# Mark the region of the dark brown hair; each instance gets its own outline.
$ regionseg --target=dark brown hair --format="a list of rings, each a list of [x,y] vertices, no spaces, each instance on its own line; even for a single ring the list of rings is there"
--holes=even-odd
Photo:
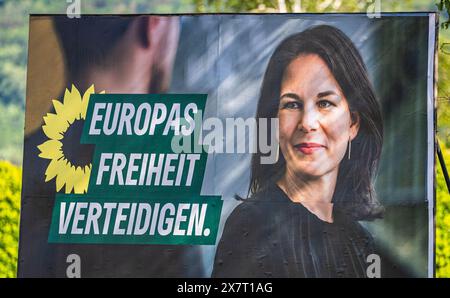
[[[370,220],[381,216],[383,209],[377,200],[373,185],[382,149],[383,135],[383,127],[381,110],[361,56],[351,40],[340,30],[332,26],[320,25],[311,28],[291,36],[282,41],[271,57],[265,73],[257,109],[257,118],[277,118],[281,84],[284,72],[291,61],[303,54],[316,54],[325,62],[334,76],[347,100],[351,113],[357,112],[360,122],[360,126],[357,136],[352,142],[351,159],[344,158],[340,164],[336,187],[332,202],[356,220]],[[260,159],[263,154],[259,151],[252,156],[250,192],[254,194],[275,182],[285,173],[285,160],[280,150],[279,159],[275,164],[261,164]]]
[[[122,38],[129,26],[133,18],[125,16],[105,16],[85,15],[80,18],[69,18],[66,16],[54,16],[53,21],[55,30],[58,36],[65,54],[66,65],[70,75],[76,77],[80,75],[86,67],[90,65],[101,66],[106,64],[106,60],[109,54],[116,44]]]

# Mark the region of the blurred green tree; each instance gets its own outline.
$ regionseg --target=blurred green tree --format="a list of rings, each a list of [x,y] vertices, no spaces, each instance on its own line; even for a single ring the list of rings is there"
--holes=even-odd
[[[19,226],[20,203],[21,181],[21,169],[8,162],[0,161],[0,244],[0,277],[16,277],[18,254]]]
[[[441,167],[437,163],[436,179],[437,177],[436,192],[437,201],[436,206],[436,277],[450,277],[450,195],[447,188]],[[450,161],[450,149],[443,147],[442,152],[445,160]]]
[[[436,169],[436,216],[435,220],[436,224],[436,277],[450,277],[450,197],[439,162],[437,160]],[[450,52],[447,51],[446,46],[450,40],[447,37],[441,36],[442,41],[438,56],[438,85],[437,118],[437,132],[445,162],[449,171],[450,159],[450,68]]]

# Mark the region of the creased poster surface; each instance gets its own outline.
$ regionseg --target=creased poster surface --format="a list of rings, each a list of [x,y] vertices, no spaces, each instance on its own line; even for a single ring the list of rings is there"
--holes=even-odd
[[[432,12],[407,14],[384,14],[377,20],[362,14],[200,15],[83,16],[79,19],[70,19],[65,16],[30,16],[30,32],[19,266],[19,276],[65,277],[72,255],[78,256],[80,277],[148,276],[153,277],[424,277],[433,275],[434,78],[435,16]]]

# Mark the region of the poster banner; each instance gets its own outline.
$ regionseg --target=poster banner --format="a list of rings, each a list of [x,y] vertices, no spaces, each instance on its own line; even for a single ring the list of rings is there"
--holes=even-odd
[[[373,19],[364,14],[234,14],[188,15],[84,15],[77,19],[61,15],[30,15],[30,26],[18,277],[429,277],[434,275],[434,211],[435,61],[437,20],[435,13],[388,13]]]

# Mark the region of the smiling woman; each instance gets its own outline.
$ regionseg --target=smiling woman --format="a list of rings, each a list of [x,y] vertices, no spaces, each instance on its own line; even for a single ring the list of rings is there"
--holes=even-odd
[[[292,61],[286,69],[282,83],[280,104],[278,116],[280,123],[280,147],[287,162],[287,174],[291,175],[291,179],[295,179],[296,172],[303,179],[323,176],[331,172],[336,177],[338,166],[346,151],[348,145],[358,132],[359,124],[356,114],[353,122],[347,101],[335,79],[323,60],[317,55],[311,55],[301,56]]]
[[[253,154],[250,191],[253,195],[236,208],[228,219],[216,254],[213,277],[367,277],[368,257],[375,253],[372,237],[357,221],[370,220],[381,217],[382,209],[376,198],[372,183],[380,157],[383,134],[381,111],[361,56],[349,38],[335,27],[321,25],[288,37],[276,49],[269,62],[262,85],[256,118],[279,118],[279,158],[275,164],[263,164],[259,162],[262,152]]]

